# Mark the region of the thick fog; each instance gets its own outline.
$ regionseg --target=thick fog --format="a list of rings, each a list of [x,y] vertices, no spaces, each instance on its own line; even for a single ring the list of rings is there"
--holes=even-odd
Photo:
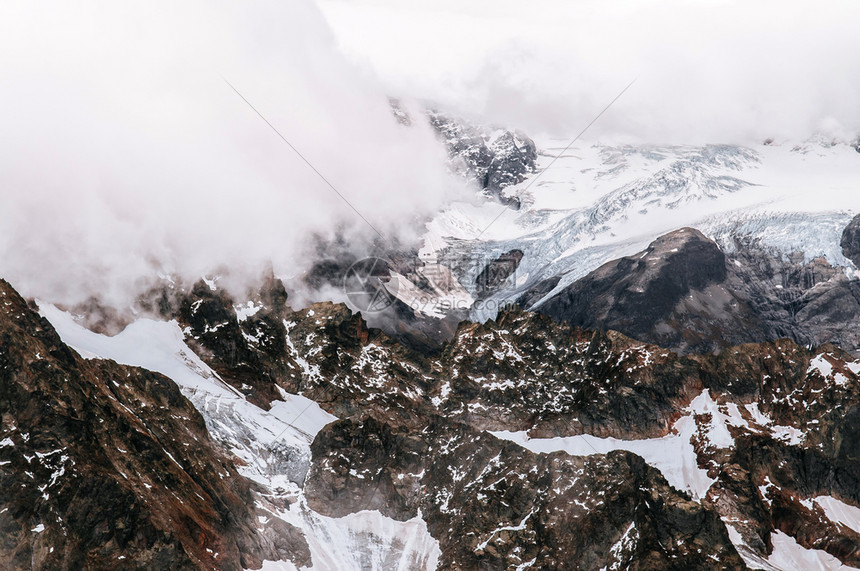
[[[751,142],[769,137],[796,141],[818,133],[847,141],[860,133],[860,55],[855,46],[860,4],[724,0],[514,1],[392,0],[293,0],[250,2],[2,2],[0,16],[0,274],[27,295],[70,304],[94,295],[123,305],[155,275],[175,274],[190,280],[228,267],[233,275],[257,275],[271,264],[277,276],[298,276],[308,268],[314,237],[334,237],[360,251],[380,231],[386,239],[410,240],[422,232],[422,219],[453,197],[463,198],[463,186],[446,172],[443,147],[423,122],[406,129],[393,119],[387,96],[434,102],[453,111],[530,132],[571,136],[585,125],[634,78],[636,82],[590,130],[587,139],[658,142]],[[347,200],[342,200],[224,81],[233,84]]]
[[[446,173],[444,150],[427,126],[402,127],[392,116],[385,88],[371,75],[343,58],[319,9],[309,0],[257,2],[3,2],[0,13],[0,275],[27,295],[69,304],[94,295],[122,304],[153,275],[173,273],[191,280],[222,267],[255,277],[272,262],[276,275],[292,276],[306,269],[305,253],[311,235],[328,237],[338,230],[357,246],[375,237],[373,230],[307,166],[225,82],[226,78],[287,138],[386,239],[422,229],[418,221],[463,187]]]
[[[531,132],[544,132],[564,136],[578,132],[633,79],[637,82],[589,132],[590,139],[671,143],[702,142],[751,142],[769,138],[798,140],[816,133],[847,140],[860,134],[860,52],[856,47],[860,3],[852,0],[812,3],[793,0],[537,0],[529,3],[510,0],[417,0],[411,3],[394,0],[321,0],[339,42],[357,63],[380,74],[394,92],[420,95],[488,119],[518,126]]]

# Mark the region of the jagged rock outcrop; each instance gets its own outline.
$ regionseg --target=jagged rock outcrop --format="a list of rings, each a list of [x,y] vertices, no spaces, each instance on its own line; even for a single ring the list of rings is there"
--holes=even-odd
[[[537,157],[536,144],[528,137],[519,131],[493,130],[472,124],[464,120],[436,110],[431,110],[428,114],[430,123],[443,139],[452,158],[451,162],[453,170],[474,181],[491,197],[516,210],[521,206],[519,197],[506,195],[503,189],[521,182],[535,170]]]
[[[517,566],[536,558],[545,568],[564,568],[558,561],[575,560],[584,568],[606,566],[621,549],[627,562],[642,569],[709,565],[691,551],[692,546],[721,559],[718,569],[742,566],[723,538],[718,519],[731,521],[745,556],[765,559],[773,548],[772,535],[780,531],[804,547],[823,550],[849,563],[856,562],[860,536],[826,516],[820,498],[834,498],[860,506],[857,456],[852,451],[853,410],[860,405],[860,364],[831,345],[809,351],[789,341],[739,346],[714,355],[683,356],[616,334],[584,331],[533,313],[509,310],[485,325],[464,323],[440,354],[424,355],[408,350],[339,305],[318,304],[286,317],[291,349],[306,371],[300,390],[342,419],[322,430],[312,446],[313,458],[304,494],[312,508],[334,517],[370,509],[403,521],[420,513],[442,549],[442,566],[461,568]],[[534,439],[591,434],[628,440],[669,437],[684,414],[695,424],[691,439],[693,460],[714,482],[698,503],[641,471],[634,455],[617,453],[583,459],[561,453],[535,454],[491,436],[490,431],[525,431]],[[596,498],[562,484],[573,473],[603,500],[612,488],[622,497],[642,495],[642,506],[661,509],[646,516],[613,503],[587,504]],[[685,412],[702,393],[714,400],[711,412]],[[561,529],[587,529],[593,550]],[[664,546],[669,538],[678,553],[654,552],[654,533]],[[713,435],[723,430],[732,439],[730,444]],[[590,506],[579,515],[579,504]]]
[[[188,294],[182,298],[178,311],[178,320],[185,328],[186,339],[197,353],[204,357],[209,365],[226,381],[243,393],[249,401],[266,409],[271,401],[280,398],[280,390],[295,392],[299,384],[300,368],[286,349],[286,330],[282,322],[286,312],[287,294],[281,281],[270,278],[264,282],[259,291],[239,308],[241,319],[234,301],[225,291],[214,289],[202,281],[197,282]]]
[[[803,345],[820,345],[831,342],[851,352],[860,348],[860,336],[855,325],[860,317],[860,281],[849,276],[843,268],[833,266],[822,257],[806,261],[801,252],[783,258],[754,243],[741,243],[734,253],[729,256],[729,271],[728,288],[747,304],[764,326],[764,336],[755,336],[745,341],[758,342],[788,337]]]
[[[860,318],[860,283],[821,258],[805,262],[802,253],[784,259],[752,242],[738,242],[730,254],[726,254],[712,241],[694,229],[682,229],[666,235],[653,242],[644,252],[609,262],[563,289],[535,309],[540,312],[585,328],[614,329],[632,337],[683,352],[712,351],[743,343],[769,341],[787,336],[802,344],[819,345],[830,341],[849,350],[860,347],[860,334],[855,326]],[[525,304],[551,290],[551,284],[539,284],[521,297],[520,303]]]
[[[340,515],[363,509],[377,509],[402,520],[420,512],[443,547],[440,569],[506,569],[527,566],[548,569],[599,569],[613,566],[646,569],[719,569],[742,568],[742,563],[717,515],[670,488],[658,472],[627,451],[583,458],[563,454],[537,455],[483,433],[436,420],[418,434],[370,418],[362,422],[342,421],[327,427],[314,443],[314,465],[306,488],[309,500],[317,509]]]
[[[7,569],[110,569],[121,568],[226,569],[238,570],[258,565],[263,558],[293,557],[305,561],[308,549],[298,537],[289,550],[276,548],[257,533],[251,492],[247,482],[238,475],[232,460],[211,441],[201,416],[172,381],[156,373],[103,360],[85,360],[67,347],[46,320],[39,316],[6,282],[0,280],[0,525],[0,566]]]
[[[715,402],[714,412],[693,414],[697,429],[692,438],[697,463],[715,480],[701,505],[732,521],[750,553],[763,558],[771,551],[770,535],[778,530],[794,538],[806,548],[824,550],[848,562],[856,561],[857,533],[828,519],[820,507],[806,507],[815,497],[836,497],[858,506],[856,472],[859,465],[847,450],[853,417],[842,412],[860,404],[860,364],[831,346],[812,351],[788,341],[739,347],[714,356],[684,357],[619,336],[587,333],[529,313],[508,312],[486,325],[465,324],[443,354],[429,361],[404,362],[407,354],[394,355],[382,339],[369,332],[360,359],[375,353],[373,369],[342,367],[335,382],[327,385],[327,401],[341,413],[343,420],[324,429],[313,446],[314,458],[306,492],[313,505],[320,510],[378,509],[401,520],[411,517],[420,509],[431,530],[442,529],[441,546],[448,565],[466,567],[522,564],[523,550],[504,552],[503,545],[541,544],[528,525],[519,525],[530,511],[510,513],[511,498],[483,489],[471,476],[498,469],[520,482],[529,481],[529,467],[539,466],[538,473],[550,472],[544,454],[520,465],[508,458],[508,450],[480,430],[527,430],[533,439],[591,433],[635,440],[665,435],[697,394],[707,389]],[[486,536],[487,518],[499,508],[492,528],[511,527],[492,553],[462,547],[462,537]],[[734,438],[731,446],[713,437],[720,421]],[[549,527],[541,527],[542,538],[555,546],[565,543]],[[350,410],[340,403],[364,397],[369,406]],[[759,491],[771,481],[781,504]],[[336,306],[320,306],[322,323],[329,321]],[[405,380],[411,373],[430,381],[411,387]],[[602,506],[593,508],[592,516],[601,520],[609,517]],[[554,562],[551,550],[537,560]],[[640,568],[660,568],[668,563],[643,564]],[[373,391],[361,379],[374,379]],[[571,497],[557,502],[578,505]],[[561,454],[554,462],[570,461]],[[493,557],[511,557],[503,563]]]
[[[713,359],[706,383],[713,385],[723,406],[719,409],[734,419],[727,424],[732,437],[731,446],[709,444],[705,438],[696,445],[699,461],[716,479],[704,502],[732,520],[748,545],[764,550],[771,532],[779,530],[793,537],[804,547],[827,551],[848,565],[857,566],[860,561],[860,533],[831,519],[821,507],[834,498],[856,505],[860,500],[860,467],[854,437],[860,386],[857,375],[860,365],[853,357],[831,346],[825,346],[813,351],[800,348],[786,340],[772,344],[748,345],[730,350]]]
[[[497,290],[508,280],[514,275],[524,255],[522,250],[514,249],[504,253],[486,265],[476,278],[475,283],[475,289],[479,300],[493,294]]]
[[[336,518],[371,509],[402,522],[420,515],[441,550],[441,568],[513,568],[530,563],[541,568],[733,569],[768,558],[779,537],[790,537],[804,548],[822,550],[853,566],[860,563],[860,533],[833,515],[860,505],[860,465],[856,429],[860,398],[860,362],[831,345],[809,350],[789,340],[728,348],[719,353],[685,356],[611,332],[590,332],[535,313],[509,309],[485,324],[463,323],[439,352],[424,353],[406,347],[340,305],[323,302],[295,312],[287,307],[278,282],[271,283],[246,303],[204,283],[177,297],[176,312],[187,312],[186,341],[234,384],[249,364],[261,373],[259,388],[245,391],[247,399],[294,389],[340,419],[322,428],[311,446],[310,468],[301,493],[309,509]],[[76,417],[96,436],[67,449],[80,452],[73,467],[114,475],[118,486],[132,485],[134,505],[170,515],[175,508],[200,527],[232,501],[219,478],[202,476],[207,461],[234,475],[229,458],[210,443],[201,420],[164,377],[140,370],[76,357],[55,338],[34,351],[68,376],[70,370],[97,370],[87,396],[109,391],[92,413],[83,403]],[[242,517],[221,517],[206,536],[228,543],[216,553],[249,566],[264,556],[309,562],[301,534],[282,521],[280,543],[244,524],[254,493],[235,476],[228,486],[246,503]],[[17,414],[9,446],[0,446],[0,476],[15,484],[35,480],[34,494],[49,493],[59,466],[31,467],[28,458],[54,442],[28,450],[39,431],[31,427],[27,439],[17,436],[25,415],[7,408],[3,418]],[[150,550],[177,568],[208,567],[187,554],[182,534],[174,531],[174,544],[121,551],[102,534],[91,542],[108,541],[110,556],[151,563]],[[116,450],[119,420],[126,417],[156,435],[163,454],[127,437],[118,447],[133,446],[137,457]],[[51,373],[44,373],[52,392],[27,400],[54,409],[74,392]],[[34,514],[19,506],[14,520],[0,520],[21,542]],[[674,277],[674,283],[696,288],[722,275],[718,272]],[[292,500],[268,492],[267,526]],[[645,441],[687,457],[625,451]],[[156,525],[121,503],[135,519],[123,524],[136,531]],[[277,319],[283,329],[259,329],[252,325],[256,315]],[[585,435],[609,438],[577,449],[564,444]],[[152,463],[176,478],[150,481],[146,466]],[[109,459],[108,466],[83,461],[96,452]],[[153,489],[127,484],[124,475],[133,483],[142,477]],[[707,250],[709,244],[691,232],[688,238]],[[668,253],[682,252],[683,243],[669,243]],[[636,273],[660,276],[660,265]],[[30,311],[30,318],[46,331],[49,326]],[[18,327],[14,311],[3,329]],[[145,494],[162,494],[154,507]],[[34,553],[25,541],[17,553]],[[230,355],[254,352],[253,360]],[[186,484],[185,472],[200,488]],[[100,424],[113,427],[102,437]],[[39,427],[56,425],[47,417]]]
[[[527,175],[536,171],[537,149],[534,141],[521,131],[513,131],[478,125],[446,112],[432,108],[426,110],[427,118],[446,146],[450,157],[449,165],[454,172],[477,184],[487,196],[516,210],[522,206],[519,197],[506,195],[503,189],[522,182]],[[413,125],[413,119],[398,98],[389,98],[390,107],[397,122],[407,127]]]

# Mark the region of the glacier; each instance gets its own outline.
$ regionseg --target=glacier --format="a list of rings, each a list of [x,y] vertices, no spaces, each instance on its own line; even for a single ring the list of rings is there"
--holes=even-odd
[[[578,144],[556,157],[566,144],[559,138],[536,138],[539,149],[537,172],[506,191],[520,199],[522,206],[518,212],[490,202],[482,205],[454,203],[428,223],[420,255],[451,268],[465,289],[476,299],[475,279],[484,266],[466,261],[490,261],[515,248],[524,252],[514,280],[483,303],[472,305],[469,318],[480,322],[495,317],[497,309],[545,280],[556,279],[554,286],[527,308],[534,309],[563,288],[612,259],[637,253],[659,236],[682,227],[696,227],[728,252],[744,241],[753,241],[782,257],[801,252],[806,261],[821,256],[850,275],[857,269],[842,255],[839,243],[841,231],[860,209],[860,155],[851,144],[812,139],[800,144],[721,145],[683,146]]]

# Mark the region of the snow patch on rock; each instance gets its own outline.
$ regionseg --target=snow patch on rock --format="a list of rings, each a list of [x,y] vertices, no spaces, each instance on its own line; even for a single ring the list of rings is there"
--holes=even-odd
[[[317,433],[336,418],[305,397],[281,391],[282,400],[273,402],[269,412],[246,401],[243,395],[226,383],[187,346],[179,323],[139,319],[114,337],[97,334],[79,325],[71,315],[49,304],[40,303],[40,313],[51,322],[63,341],[86,359],[104,358],[158,372],[172,379],[203,416],[212,437],[245,462],[246,466],[239,466],[240,474],[269,489],[258,502],[258,508],[302,530],[311,550],[313,569],[334,571],[435,569],[441,553],[438,542],[430,534],[421,518],[400,522],[366,510],[340,518],[325,517],[307,507],[301,490],[310,462],[310,445]],[[295,571],[297,566],[287,561],[265,561],[262,569],[269,571]],[[264,517],[261,526],[270,520]]]
[[[690,440],[699,428],[693,415],[714,410],[716,406],[706,391],[692,402],[688,411],[694,413],[680,418],[673,427],[674,433],[658,438],[631,440],[624,440],[613,438],[601,438],[586,434],[567,437],[541,438],[530,438],[526,431],[513,432],[507,431],[491,432],[496,437],[514,442],[535,453],[548,453],[563,451],[571,455],[584,456],[598,453],[604,454],[614,450],[625,450],[641,456],[646,462],[660,471],[670,485],[679,490],[685,491],[698,500],[702,499],[715,480],[708,477],[707,471],[699,467],[696,453]],[[724,426],[711,426],[708,433],[713,434],[719,443],[734,442]]]

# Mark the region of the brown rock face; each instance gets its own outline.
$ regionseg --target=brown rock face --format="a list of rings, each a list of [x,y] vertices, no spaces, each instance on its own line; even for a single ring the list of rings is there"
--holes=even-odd
[[[0,280],[0,505],[0,567],[7,569],[243,569],[279,554],[258,537],[253,520],[253,498],[245,480],[239,476],[231,460],[213,445],[200,415],[169,379],[149,371],[100,360],[84,360],[64,345],[48,322],[35,313],[7,283]],[[300,547],[293,555],[301,557]]]
[[[309,507],[334,518],[371,509],[400,521],[420,515],[440,548],[442,569],[507,569],[530,564],[537,569],[743,569],[741,556],[767,559],[778,529],[805,547],[824,550],[850,565],[860,565],[860,534],[829,519],[815,498],[830,496],[855,507],[860,504],[860,363],[831,344],[812,350],[787,340],[725,348],[720,354],[684,356],[611,332],[586,331],[535,313],[508,310],[486,324],[462,323],[441,350],[424,353],[402,346],[339,304],[321,303],[297,312],[287,309],[276,285],[260,294],[255,315],[238,317],[231,297],[204,285],[176,299],[189,343],[228,381],[264,406],[285,387],[312,399],[340,418],[317,434],[303,493]],[[301,532],[282,522],[261,535],[253,516],[254,495],[226,455],[211,443],[201,418],[167,378],[143,370],[77,356],[61,343],[51,327],[0,281],[0,558],[0,564],[13,568],[250,568],[264,559],[290,559],[298,565],[310,564],[310,553]],[[583,456],[554,452],[538,454],[486,431],[526,431],[530,439],[587,434],[628,440],[671,436],[680,416],[692,427],[690,455],[713,483],[700,502],[670,486],[660,472],[632,453],[621,451]],[[745,545],[732,546],[725,521],[738,532]],[[829,274],[824,266],[806,276],[813,282]],[[709,409],[693,409],[704,399]]]
[[[564,561],[574,561],[582,569],[618,561],[640,569],[707,567],[714,559],[698,560],[699,549],[720,559],[724,569],[739,565],[724,540],[720,518],[731,520],[752,554],[765,559],[771,550],[770,533],[780,529],[808,548],[823,549],[847,562],[855,562],[860,537],[805,506],[816,496],[829,495],[860,505],[854,416],[860,402],[860,383],[852,357],[829,345],[812,351],[787,340],[729,348],[716,355],[684,356],[613,333],[588,332],[531,312],[508,311],[486,324],[463,323],[441,352],[424,355],[408,350],[339,305],[324,303],[285,316],[291,354],[312,374],[303,375],[299,390],[342,419],[322,430],[312,446],[313,459],[305,491],[310,506],[326,515],[337,516],[372,509],[402,521],[421,514],[441,546],[445,568],[514,568],[533,559],[546,568],[565,568]],[[527,431],[532,438],[588,434],[632,440],[671,434],[674,423],[706,388],[723,415],[736,414],[747,426],[730,425],[734,443],[729,449],[709,441],[713,414],[695,414],[697,429],[692,441],[698,464],[716,481],[700,504],[635,467],[631,454],[596,455],[586,459],[562,454],[535,454],[489,435],[485,430]],[[624,502],[632,498],[649,510],[647,518]],[[609,489],[616,490],[621,504],[605,503]],[[827,361],[830,372],[823,376],[812,363]],[[764,426],[748,407],[754,405],[768,419]],[[798,443],[785,440],[788,430],[804,435]],[[571,473],[594,494],[570,485]],[[679,551],[668,553],[654,546],[675,545]],[[625,475],[622,483],[607,474]]]
[[[848,350],[860,348],[860,334],[855,326],[860,316],[860,282],[847,278],[840,268],[833,267],[823,258],[805,261],[802,251],[785,258],[756,242],[737,239],[731,254],[725,254],[716,244],[696,230],[685,228],[658,238],[644,252],[609,262],[563,289],[534,310],[571,324],[590,329],[617,330],[631,337],[684,353],[714,352],[743,343],[771,341],[786,337],[806,346],[832,342]],[[529,308],[559,283],[550,281],[535,286],[521,296],[519,304]],[[849,259],[860,247],[853,222],[843,235],[843,249]]]
[[[245,395],[250,402],[267,409],[271,401],[281,397],[277,387],[294,392],[298,389],[299,367],[290,356],[285,345],[286,331],[282,320],[286,310],[286,294],[280,281],[272,279],[266,282],[250,303],[257,303],[260,309],[242,321],[238,320],[232,298],[223,291],[213,291],[202,281],[195,284],[189,293],[181,299],[177,318],[186,328],[186,338],[192,349],[207,360],[208,364],[225,380]]]
[[[495,323],[463,324],[441,354],[427,358],[404,352],[376,331],[365,332],[335,305],[314,306],[312,321],[299,317],[294,329],[296,345],[310,336],[333,357],[313,362],[321,366],[337,357],[341,365],[335,378],[307,386],[343,418],[318,434],[305,494],[314,508],[334,516],[372,508],[403,521],[420,512],[442,547],[444,568],[498,568],[518,566],[535,558],[544,568],[565,568],[564,561],[575,561],[577,568],[607,565],[622,547],[631,550],[626,564],[638,569],[705,568],[714,560],[698,561],[697,550],[722,558],[717,568],[741,568],[740,563],[723,552],[720,517],[732,521],[753,555],[766,559],[771,549],[770,534],[777,529],[793,537],[804,547],[824,550],[853,565],[860,541],[858,534],[827,519],[819,508],[804,507],[816,496],[829,495],[860,506],[855,420],[860,400],[860,383],[852,357],[831,346],[807,350],[788,340],[730,348],[717,355],[686,357],[615,334],[586,332],[531,313],[504,312]],[[693,443],[698,463],[716,481],[700,505],[648,475],[627,487],[606,474],[629,474],[631,468],[619,463],[620,453],[580,458],[561,453],[537,455],[493,437],[482,430],[526,430],[534,438],[588,433],[627,439],[664,436],[696,396],[706,389],[722,414],[738,418],[728,428],[735,442],[729,447],[710,441],[714,414],[697,414]],[[608,502],[609,489],[626,498],[640,498],[645,507],[666,506],[644,518]],[[591,496],[565,483],[572,472],[597,496]],[[668,534],[652,544],[650,527]],[[676,545],[680,551],[668,554],[653,545]],[[622,539],[633,521],[637,540]],[[588,516],[577,515],[579,504],[586,504]],[[793,432],[801,436],[794,442],[784,435]]]
[[[418,434],[370,418],[362,422],[341,421],[327,427],[314,443],[314,465],[305,491],[313,508],[336,517],[364,509],[377,509],[396,519],[408,519],[420,512],[442,547],[441,569],[512,569],[530,562],[539,569],[599,569],[618,564],[619,568],[654,569],[739,569],[744,567],[718,516],[669,487],[661,475],[633,453],[619,452],[583,458],[560,453],[540,456],[484,433],[430,418],[430,425]]]

